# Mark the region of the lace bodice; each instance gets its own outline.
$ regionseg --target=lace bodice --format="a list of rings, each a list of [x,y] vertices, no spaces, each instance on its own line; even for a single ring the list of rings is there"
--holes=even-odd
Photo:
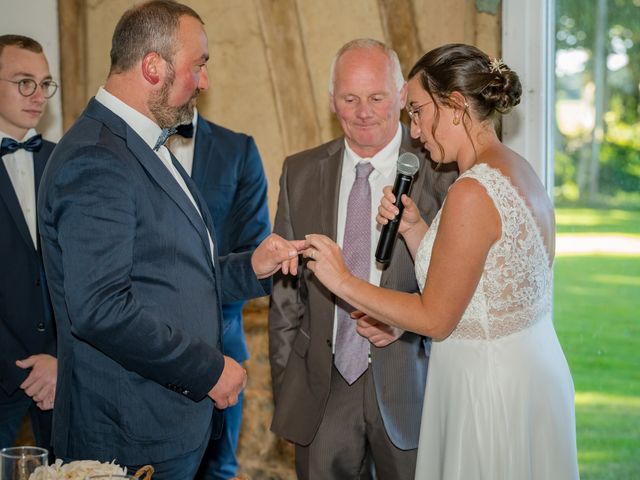
[[[502,225],[502,235],[489,251],[482,276],[475,292],[459,323],[449,338],[472,339],[495,339],[521,331],[536,323],[543,318],[550,317],[552,293],[552,271],[549,265],[548,255],[538,227],[528,207],[508,178],[499,171],[484,164],[478,164],[462,174],[459,178],[473,178],[483,186],[492,200],[500,216]],[[442,209],[436,216],[420,245],[416,254],[415,268],[418,284],[423,288],[427,274],[433,245],[438,228]]]

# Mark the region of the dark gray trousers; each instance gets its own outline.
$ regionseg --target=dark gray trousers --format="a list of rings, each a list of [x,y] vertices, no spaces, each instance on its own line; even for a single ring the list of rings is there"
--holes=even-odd
[[[371,367],[355,382],[349,386],[333,366],[330,393],[325,412],[317,433],[310,445],[306,446],[295,445],[296,471],[299,480],[349,480],[353,479],[366,480],[374,479],[383,480],[410,480],[414,479],[417,450],[401,450],[394,446],[387,435],[378,407]]]

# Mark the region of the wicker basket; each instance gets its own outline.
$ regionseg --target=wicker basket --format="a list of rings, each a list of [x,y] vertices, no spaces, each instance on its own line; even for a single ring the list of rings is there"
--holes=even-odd
[[[154,468],[150,465],[146,465],[137,470],[135,474],[134,475],[135,478],[142,480],[151,480],[154,472]]]

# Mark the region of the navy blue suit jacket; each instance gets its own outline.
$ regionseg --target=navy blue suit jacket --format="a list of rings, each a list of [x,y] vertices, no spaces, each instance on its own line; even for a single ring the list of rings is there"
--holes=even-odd
[[[253,138],[244,134],[231,131],[198,116],[192,170],[192,178],[204,198],[213,219],[215,234],[215,243],[219,255],[252,250],[271,232],[268,208],[267,191],[267,182],[260,156]],[[243,331],[242,312],[244,301],[226,303],[222,304],[223,322],[224,353],[239,362],[245,362],[249,356]]]
[[[26,222],[10,178],[0,158],[0,335],[0,404],[23,400],[26,394],[18,387],[30,372],[16,366],[15,361],[36,354],[45,353],[55,356],[56,346],[56,335],[40,252],[35,248]],[[36,191],[48,158],[55,145],[45,140],[41,149],[33,154],[34,172],[34,179]]]
[[[251,267],[250,252],[211,258],[206,227],[213,233],[212,220],[196,187],[177,161],[173,161],[200,208],[202,217],[156,154],[123,120],[94,99],[53,152],[42,179],[38,205],[44,263],[58,325],[58,382],[54,413],[54,454],[73,459],[115,460],[126,465],[152,463],[173,459],[200,446],[213,419],[214,436],[222,426],[222,412],[215,409],[207,394],[221,374],[224,363],[221,340],[221,303],[269,294],[270,281],[258,281]]]

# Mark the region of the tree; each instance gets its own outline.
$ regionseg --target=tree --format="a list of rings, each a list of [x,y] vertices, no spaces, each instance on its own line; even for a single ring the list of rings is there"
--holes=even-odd
[[[601,170],[626,164],[618,159],[612,163],[606,156],[615,153],[626,157],[629,162],[636,162],[638,156],[625,138],[626,132],[633,132],[640,119],[640,20],[640,0],[600,0],[596,2],[580,0],[556,0],[556,47],[559,52],[586,52],[586,61],[583,69],[566,78],[558,78],[555,98],[560,99],[572,96],[584,97],[590,85],[594,85],[593,106],[595,117],[592,131],[571,139],[563,138],[562,154],[568,154],[575,168],[562,167],[564,172],[574,171],[581,200],[595,201],[600,190]],[[620,177],[609,172],[603,178],[608,181]],[[634,167],[625,169],[630,176],[638,169]],[[624,180],[621,185],[634,185],[633,181]],[[612,190],[609,184],[603,189],[608,192]],[[640,176],[638,176],[635,185],[640,185]]]

